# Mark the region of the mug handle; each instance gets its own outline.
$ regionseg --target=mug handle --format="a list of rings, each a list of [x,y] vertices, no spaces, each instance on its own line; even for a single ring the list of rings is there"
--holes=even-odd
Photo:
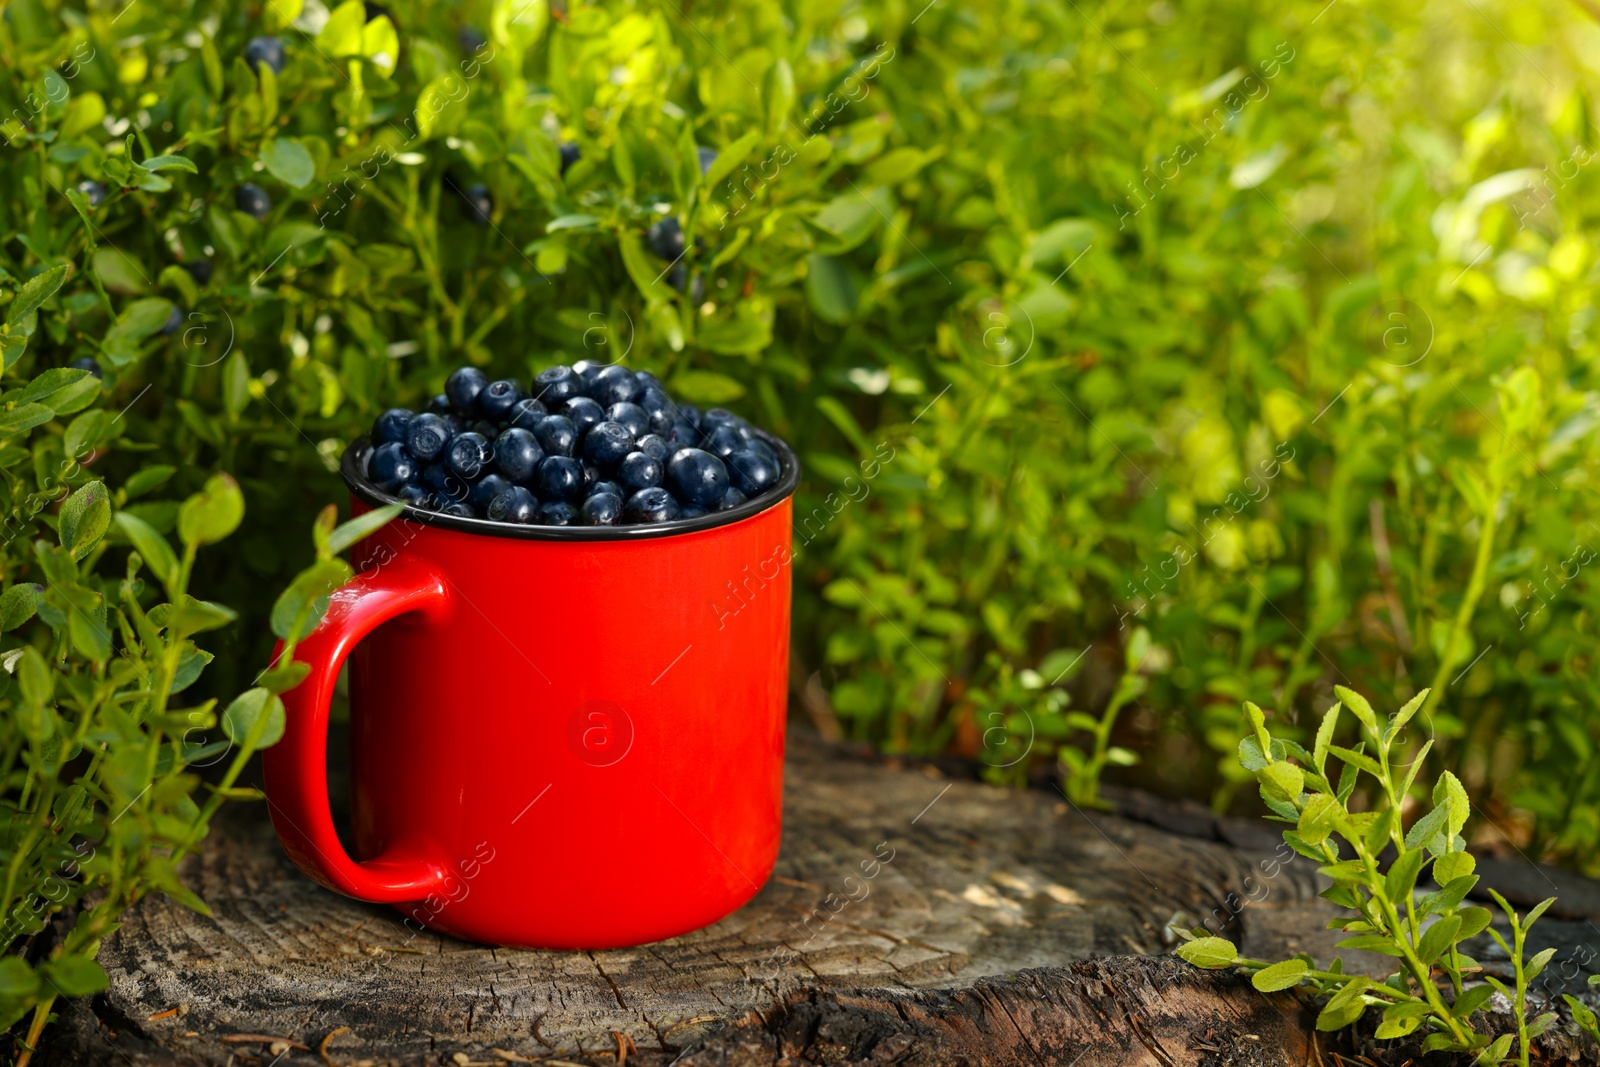
[[[383,623],[413,610],[437,618],[449,602],[448,584],[440,574],[415,560],[391,556],[385,564],[371,568],[332,592],[321,624],[295,647],[295,658],[310,664],[310,673],[294,688],[282,694],[286,717],[285,733],[276,744],[263,750],[264,791],[276,832],[287,853],[300,870],[323,886],[351,897],[374,903],[401,903],[424,899],[442,889],[450,874],[445,867],[420,857],[397,854],[393,847],[374,859],[358,863],[347,854],[334,829],[326,778],[327,733],[330,702],[342,663],[357,643]],[[274,652],[274,662],[282,651],[281,641]]]

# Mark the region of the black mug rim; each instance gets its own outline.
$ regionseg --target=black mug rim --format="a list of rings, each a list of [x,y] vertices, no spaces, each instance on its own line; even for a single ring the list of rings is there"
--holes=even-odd
[[[736,523],[767,511],[795,493],[801,472],[798,457],[785,441],[763,430],[755,429],[756,435],[776,451],[780,461],[780,476],[776,487],[731,509],[689,519],[682,519],[656,524],[619,526],[543,526],[496,522],[486,519],[447,515],[406,504],[400,516],[422,524],[469,534],[533,541],[558,541],[579,542],[643,540],[698,532]],[[404,502],[379,490],[366,476],[366,465],[373,448],[366,436],[353,441],[341,457],[340,472],[351,493],[374,508]]]

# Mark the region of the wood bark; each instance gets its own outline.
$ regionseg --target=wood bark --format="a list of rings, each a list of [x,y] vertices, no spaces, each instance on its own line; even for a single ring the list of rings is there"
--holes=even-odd
[[[509,951],[406,930],[395,911],[338,897],[299,875],[280,850],[261,807],[233,806],[183,874],[214,912],[209,918],[157,896],[139,903],[99,955],[112,983],[105,995],[65,1005],[38,1064],[147,1065],[618,1063],[618,1053],[641,1065],[843,1064],[1298,1064],[1314,1062],[1309,1017],[1292,995],[1262,996],[1236,975],[1199,971],[1170,958],[1175,929],[1205,924],[1259,958],[1306,950],[1326,961],[1339,934],[1322,929],[1338,911],[1320,899],[1312,864],[1239,827],[1234,840],[1194,812],[1123,798],[1133,817],[1079,810],[1047,790],[1007,790],[949,777],[929,766],[896,767],[795,732],[786,767],[784,843],[774,876],[749,905],[711,927],[671,941],[613,952]],[[642,895],[673,871],[671,858],[617,856],[614,877],[636,882]],[[1347,968],[1383,974],[1386,960],[1344,952]]]

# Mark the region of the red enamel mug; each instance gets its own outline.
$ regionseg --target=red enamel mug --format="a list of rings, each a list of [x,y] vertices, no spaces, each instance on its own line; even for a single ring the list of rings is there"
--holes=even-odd
[[[782,461],[778,489],[728,511],[652,526],[600,527],[517,526],[410,509],[353,550],[358,576],[332,594],[323,621],[294,651],[311,673],[284,697],[288,723],[281,741],[263,752],[265,792],[279,840],[300,870],[327,887],[360,900],[396,905],[414,923],[477,942],[528,948],[605,949],[657,941],[708,925],[748,902],[770,874],[779,845],[790,601],[791,497],[800,472],[792,449],[764,434]],[[350,660],[353,840],[347,853],[331,817],[325,769],[329,700],[346,657]],[[357,513],[392,501],[365,478],[367,446],[348,449],[342,468]]]

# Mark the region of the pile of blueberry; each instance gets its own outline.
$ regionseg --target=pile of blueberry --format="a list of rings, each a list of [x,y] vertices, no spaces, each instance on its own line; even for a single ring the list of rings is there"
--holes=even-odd
[[[663,523],[733,508],[776,487],[780,476],[780,457],[744,419],[717,407],[706,411],[674,402],[651,373],[582,361],[571,366],[557,365],[538,374],[527,392],[515,380],[492,380],[473,366],[457,369],[421,414],[399,408],[386,411],[374,423],[368,476],[380,490],[414,506],[455,516],[486,518],[498,522],[563,526]]]

